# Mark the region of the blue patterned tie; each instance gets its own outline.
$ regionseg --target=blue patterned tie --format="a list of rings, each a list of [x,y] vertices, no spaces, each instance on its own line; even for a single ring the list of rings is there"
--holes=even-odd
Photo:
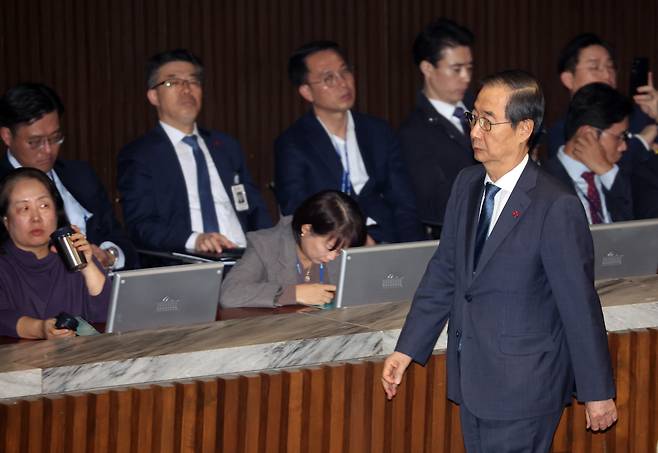
[[[197,174],[197,182],[203,222],[203,228],[204,232],[220,232],[211,188],[209,173],[205,158],[195,135],[183,137],[183,142],[190,146],[192,149],[196,164]]]
[[[459,120],[463,130],[464,135],[468,136],[470,133],[470,125],[466,119],[464,115],[465,110],[462,107],[458,106],[456,106],[452,116],[456,117]]]
[[[484,201],[479,218],[476,236],[476,241],[475,245],[473,269],[476,269],[481,252],[488,236],[488,232],[492,217],[494,206],[494,198],[500,188],[491,183],[486,183],[485,188],[485,196]]]

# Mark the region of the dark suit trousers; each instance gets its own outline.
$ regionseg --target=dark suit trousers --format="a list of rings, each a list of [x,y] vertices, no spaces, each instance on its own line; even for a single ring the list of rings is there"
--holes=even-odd
[[[466,453],[548,453],[551,447],[553,436],[559,422],[563,410],[541,416],[517,420],[492,420],[479,418],[474,415],[462,404],[460,408],[460,417]]]

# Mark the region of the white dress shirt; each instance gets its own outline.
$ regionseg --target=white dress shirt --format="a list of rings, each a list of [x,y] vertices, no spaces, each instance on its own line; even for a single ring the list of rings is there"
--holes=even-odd
[[[501,189],[496,194],[494,198],[494,207],[491,220],[487,234],[487,238],[490,235],[498,219],[528,162],[529,158],[527,154],[522,161],[495,182],[494,183],[487,173],[484,180],[484,184],[489,183],[494,184]],[[484,192],[480,204],[480,211],[481,211],[484,200]]]
[[[574,185],[575,191],[585,210],[589,223],[592,224],[590,209],[590,205],[586,195],[588,191],[588,184],[582,177],[582,173],[591,171],[586,165],[568,155],[564,151],[564,145],[558,149],[557,157],[564,167]],[[615,164],[611,170],[601,175],[594,175],[594,182],[601,201],[602,217],[603,223],[611,223],[612,221],[606,205],[606,199],[603,190],[604,186],[607,191],[611,189],[620,168]]]
[[[86,222],[94,215],[84,208],[67,189],[56,173],[52,168],[47,174],[54,183],[59,193],[64,205],[65,212],[70,223],[79,227],[82,233],[86,236]],[[106,250],[111,247],[115,248],[117,252],[117,256],[115,261],[111,267],[113,269],[122,269],[125,265],[125,254],[118,245],[110,241],[105,241],[98,245],[101,249]],[[15,168],[23,167],[8,149],[7,151],[7,158],[11,165]]]
[[[369,176],[365,167],[356,136],[354,121],[350,111],[347,111],[347,121],[346,140],[331,133],[319,117],[318,120],[328,134],[334,148],[340,159],[343,169],[349,169],[349,175],[350,183],[355,194],[358,195],[369,180]],[[366,223],[368,226],[377,224],[374,220],[368,217]]]
[[[196,162],[193,153],[192,147],[182,141],[187,134],[161,121],[159,122],[174,147],[184,178],[187,191],[191,222],[192,233],[186,242],[185,247],[191,250],[195,249],[196,240],[199,234],[203,233],[203,224],[200,200],[198,190]],[[212,193],[220,232],[230,240],[241,247],[246,247],[246,238],[244,232],[234,209],[232,202],[223,185],[217,169],[204,140],[200,135],[195,124],[192,134],[197,137],[197,141],[205,158],[208,169]],[[229,183],[241,183],[241,181],[230,181]]]

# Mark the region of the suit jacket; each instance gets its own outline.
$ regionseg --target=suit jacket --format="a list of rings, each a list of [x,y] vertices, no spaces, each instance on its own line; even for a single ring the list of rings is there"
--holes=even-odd
[[[120,224],[116,218],[105,188],[89,164],[81,161],[57,159],[53,167],[59,178],[66,188],[81,205],[88,211],[94,215],[87,220],[86,227],[86,236],[91,243],[98,245],[105,241],[111,241],[121,248],[124,253],[126,261],[125,268],[133,268],[138,267],[138,260],[137,251]],[[0,161],[0,177],[5,177],[13,168],[6,155]]]
[[[559,411],[574,392],[574,376],[578,399],[582,401],[604,400],[613,397],[614,391],[606,334],[600,303],[593,284],[593,246],[586,218],[579,199],[530,161],[525,168],[482,250],[477,268],[473,269],[474,242],[485,174],[483,166],[468,167],[459,174],[448,203],[441,241],[418,288],[396,348],[421,363],[426,362],[446,321],[450,318],[447,349],[448,398],[467,407],[476,417],[494,419],[522,419]]]
[[[377,242],[398,242],[422,240],[424,236],[417,214],[414,197],[404,168],[399,155],[399,146],[392,130],[384,121],[368,115],[352,112],[357,140],[369,179],[359,194],[355,197],[364,214],[377,222],[377,227],[368,230]],[[327,133],[311,110],[278,137],[275,142],[275,187],[277,200],[284,215],[290,215],[309,196],[326,189],[341,190],[342,164]]]
[[[139,246],[150,249],[168,251],[184,249],[186,241],[192,233],[190,211],[184,176],[173,145],[159,124],[148,133],[123,148],[118,156],[118,187],[121,194],[124,218],[132,237]],[[271,219],[257,186],[253,182],[246,165],[243,154],[237,141],[228,135],[218,132],[199,129],[200,136],[204,140],[217,169],[227,194],[232,199],[231,187],[236,177],[245,188],[250,209],[236,213],[244,232],[271,226]]]
[[[464,134],[442,115],[438,113],[424,94],[419,91],[416,108],[402,124],[399,130],[401,152],[416,198],[420,220],[426,224],[436,226],[442,225],[446,206],[451,188],[459,172],[465,167],[476,164],[471,146],[469,131]],[[464,99],[468,108],[472,107],[472,100],[470,96]]]
[[[603,192],[607,209],[613,222],[632,220],[634,219],[632,194],[630,180],[621,167],[609,191],[603,186]],[[542,168],[547,172],[562,182],[567,189],[576,194],[574,183],[557,156],[543,163]]]
[[[224,307],[272,307],[276,299],[283,291],[287,287],[298,283],[296,244],[291,226],[292,217],[288,216],[282,218],[275,227],[247,234],[248,245],[244,255],[227,275],[222,285],[220,304]],[[327,266],[330,282],[338,282],[338,276],[333,273],[333,267]]]

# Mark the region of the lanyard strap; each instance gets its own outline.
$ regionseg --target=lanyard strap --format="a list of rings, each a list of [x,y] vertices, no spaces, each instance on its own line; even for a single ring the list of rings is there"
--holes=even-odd
[[[344,153],[341,153],[341,147],[332,137],[332,143],[334,146],[335,151],[338,156],[340,162],[343,169],[341,176],[341,186],[340,191],[350,196],[352,192],[352,187],[350,179],[350,170],[348,154],[347,137],[344,143]]]
[[[324,283],[324,263],[321,263],[319,267],[319,283]],[[302,276],[303,275],[302,268],[301,263],[300,265],[299,259],[297,259],[296,266],[296,268],[298,275]],[[309,270],[309,275],[310,273],[310,268]]]

